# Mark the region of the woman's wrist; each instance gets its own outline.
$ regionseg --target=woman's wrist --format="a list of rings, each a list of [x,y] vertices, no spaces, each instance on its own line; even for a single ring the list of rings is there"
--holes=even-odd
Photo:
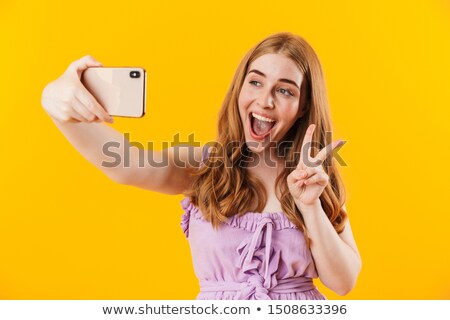
[[[303,216],[308,215],[316,214],[322,210],[323,210],[322,206],[321,205],[320,199],[318,199],[312,203],[308,204],[303,204],[302,202],[298,201],[295,202],[298,209],[299,209]]]

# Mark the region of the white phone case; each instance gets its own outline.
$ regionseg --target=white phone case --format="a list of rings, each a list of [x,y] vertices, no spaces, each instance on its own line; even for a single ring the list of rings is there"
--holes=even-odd
[[[145,69],[138,67],[90,67],[82,73],[81,81],[87,89],[105,109],[110,116],[135,117],[143,117],[146,111],[146,87],[147,77]]]

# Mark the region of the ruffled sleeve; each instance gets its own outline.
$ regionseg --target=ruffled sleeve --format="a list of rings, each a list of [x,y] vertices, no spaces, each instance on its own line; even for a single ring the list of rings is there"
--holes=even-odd
[[[180,203],[184,211],[184,213],[182,216],[180,225],[187,239],[188,237],[189,239],[189,223],[191,219],[203,219],[202,215],[198,208],[192,204],[189,197],[185,197]]]
[[[182,201],[181,199],[181,205],[184,211],[184,213],[182,216],[180,225],[187,239],[188,237],[189,239],[189,222],[191,218],[191,216],[196,218],[198,219],[202,218],[200,213],[199,215],[198,208],[194,206],[191,202],[189,197],[185,197]],[[208,146],[209,145],[204,145],[202,149],[202,165],[204,165],[204,161],[209,157]]]
[[[187,197],[180,202],[182,207],[184,211],[184,213],[182,216],[180,225],[187,239],[189,236],[189,228],[190,214],[193,206],[192,205],[189,198]]]

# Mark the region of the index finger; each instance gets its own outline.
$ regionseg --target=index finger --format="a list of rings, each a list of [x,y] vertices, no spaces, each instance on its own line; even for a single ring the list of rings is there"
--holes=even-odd
[[[311,124],[306,131],[303,140],[301,151],[301,158],[298,165],[299,167],[301,163],[308,163],[310,159],[312,139],[315,128],[315,124]]]
[[[331,143],[326,146],[318,153],[314,159],[318,164],[322,164],[328,157],[328,156],[332,154],[335,149],[341,146],[346,142],[342,140],[338,140]]]
[[[88,91],[86,88],[83,93],[77,95],[77,98],[86,108],[100,119],[106,122],[108,122],[112,123],[113,121],[112,117],[106,112],[106,111]]]

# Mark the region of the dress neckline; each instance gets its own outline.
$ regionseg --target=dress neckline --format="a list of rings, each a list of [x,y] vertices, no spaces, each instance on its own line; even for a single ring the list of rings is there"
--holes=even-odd
[[[274,212],[264,211],[266,212],[260,212],[248,211],[241,215],[236,214],[228,218],[224,223],[230,226],[248,230],[249,231],[254,231],[259,223],[267,218],[273,221],[275,225],[275,230],[287,229],[298,229],[287,217],[282,211]],[[181,204],[185,212],[183,216],[183,221],[187,226],[187,222],[191,217],[196,219],[205,220],[201,212],[198,207],[192,204],[189,197],[185,197],[181,202]]]
[[[260,211],[262,212],[256,211],[248,211],[243,214],[267,214],[272,215],[279,214],[284,215],[286,214],[282,211]]]

